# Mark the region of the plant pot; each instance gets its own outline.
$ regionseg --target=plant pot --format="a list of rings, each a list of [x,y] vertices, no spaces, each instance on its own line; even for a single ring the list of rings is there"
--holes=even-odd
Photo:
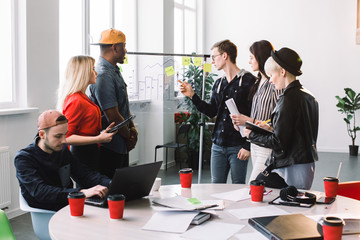
[[[349,145],[349,152],[350,156],[358,156],[358,150],[359,146],[357,145]]]

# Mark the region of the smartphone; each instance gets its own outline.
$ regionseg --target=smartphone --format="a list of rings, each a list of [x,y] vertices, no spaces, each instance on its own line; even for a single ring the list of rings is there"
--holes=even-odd
[[[316,204],[330,204],[334,202],[336,198],[334,197],[322,197],[316,201]]]

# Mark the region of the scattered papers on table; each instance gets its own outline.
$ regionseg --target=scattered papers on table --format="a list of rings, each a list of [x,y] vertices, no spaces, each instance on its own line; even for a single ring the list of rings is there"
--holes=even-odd
[[[195,216],[200,212],[198,211],[193,211],[179,212],[166,211],[162,212],[158,212],[154,213],[150,220],[144,225],[142,229],[147,230],[167,232],[178,233],[184,233],[187,229]]]
[[[211,200],[201,200],[201,201],[194,198],[189,199],[182,196],[176,196],[174,197],[166,198],[162,199],[160,198],[156,198],[152,199],[152,202],[159,205],[166,207],[171,208],[171,210],[177,210],[179,209],[183,211],[190,211],[208,209],[223,209],[224,205],[223,201]]]
[[[248,188],[243,188],[237,190],[226,192],[221,193],[213,194],[211,196],[216,198],[228,200],[234,201],[238,201],[248,199],[252,198],[251,197],[249,193],[250,189]]]
[[[281,209],[274,206],[267,205],[267,206],[254,207],[237,209],[228,210],[229,213],[233,215],[239,219],[247,219],[257,217],[262,217],[280,215],[285,215],[289,214],[289,213]]]
[[[240,224],[236,224],[222,223],[212,221],[208,221],[200,225],[193,227],[187,231],[183,234],[180,236],[188,239],[207,240],[220,240],[224,239],[225,240],[229,238],[244,227],[245,225]]]
[[[250,233],[246,233],[236,234],[235,237],[239,240],[250,240],[254,239],[259,240],[265,240],[269,239],[265,237],[265,236],[258,232],[252,232]]]

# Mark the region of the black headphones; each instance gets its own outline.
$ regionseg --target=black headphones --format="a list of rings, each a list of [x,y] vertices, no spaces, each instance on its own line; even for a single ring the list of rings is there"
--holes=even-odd
[[[305,192],[300,192],[293,186],[287,186],[289,187],[282,188],[280,192],[280,196],[281,200],[285,201],[296,202],[307,204],[314,204],[316,201],[316,195],[311,193]]]

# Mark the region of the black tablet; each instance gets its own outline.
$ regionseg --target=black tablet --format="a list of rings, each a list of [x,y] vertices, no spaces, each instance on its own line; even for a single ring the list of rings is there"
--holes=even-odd
[[[126,119],[118,124],[114,126],[114,127],[109,130],[108,129],[108,133],[112,133],[112,132],[116,131],[127,124],[136,117],[136,115],[132,115]]]
[[[248,121],[246,121],[245,125],[247,129],[249,129],[257,133],[264,134],[273,134],[273,132],[263,128],[259,127],[259,126]]]

